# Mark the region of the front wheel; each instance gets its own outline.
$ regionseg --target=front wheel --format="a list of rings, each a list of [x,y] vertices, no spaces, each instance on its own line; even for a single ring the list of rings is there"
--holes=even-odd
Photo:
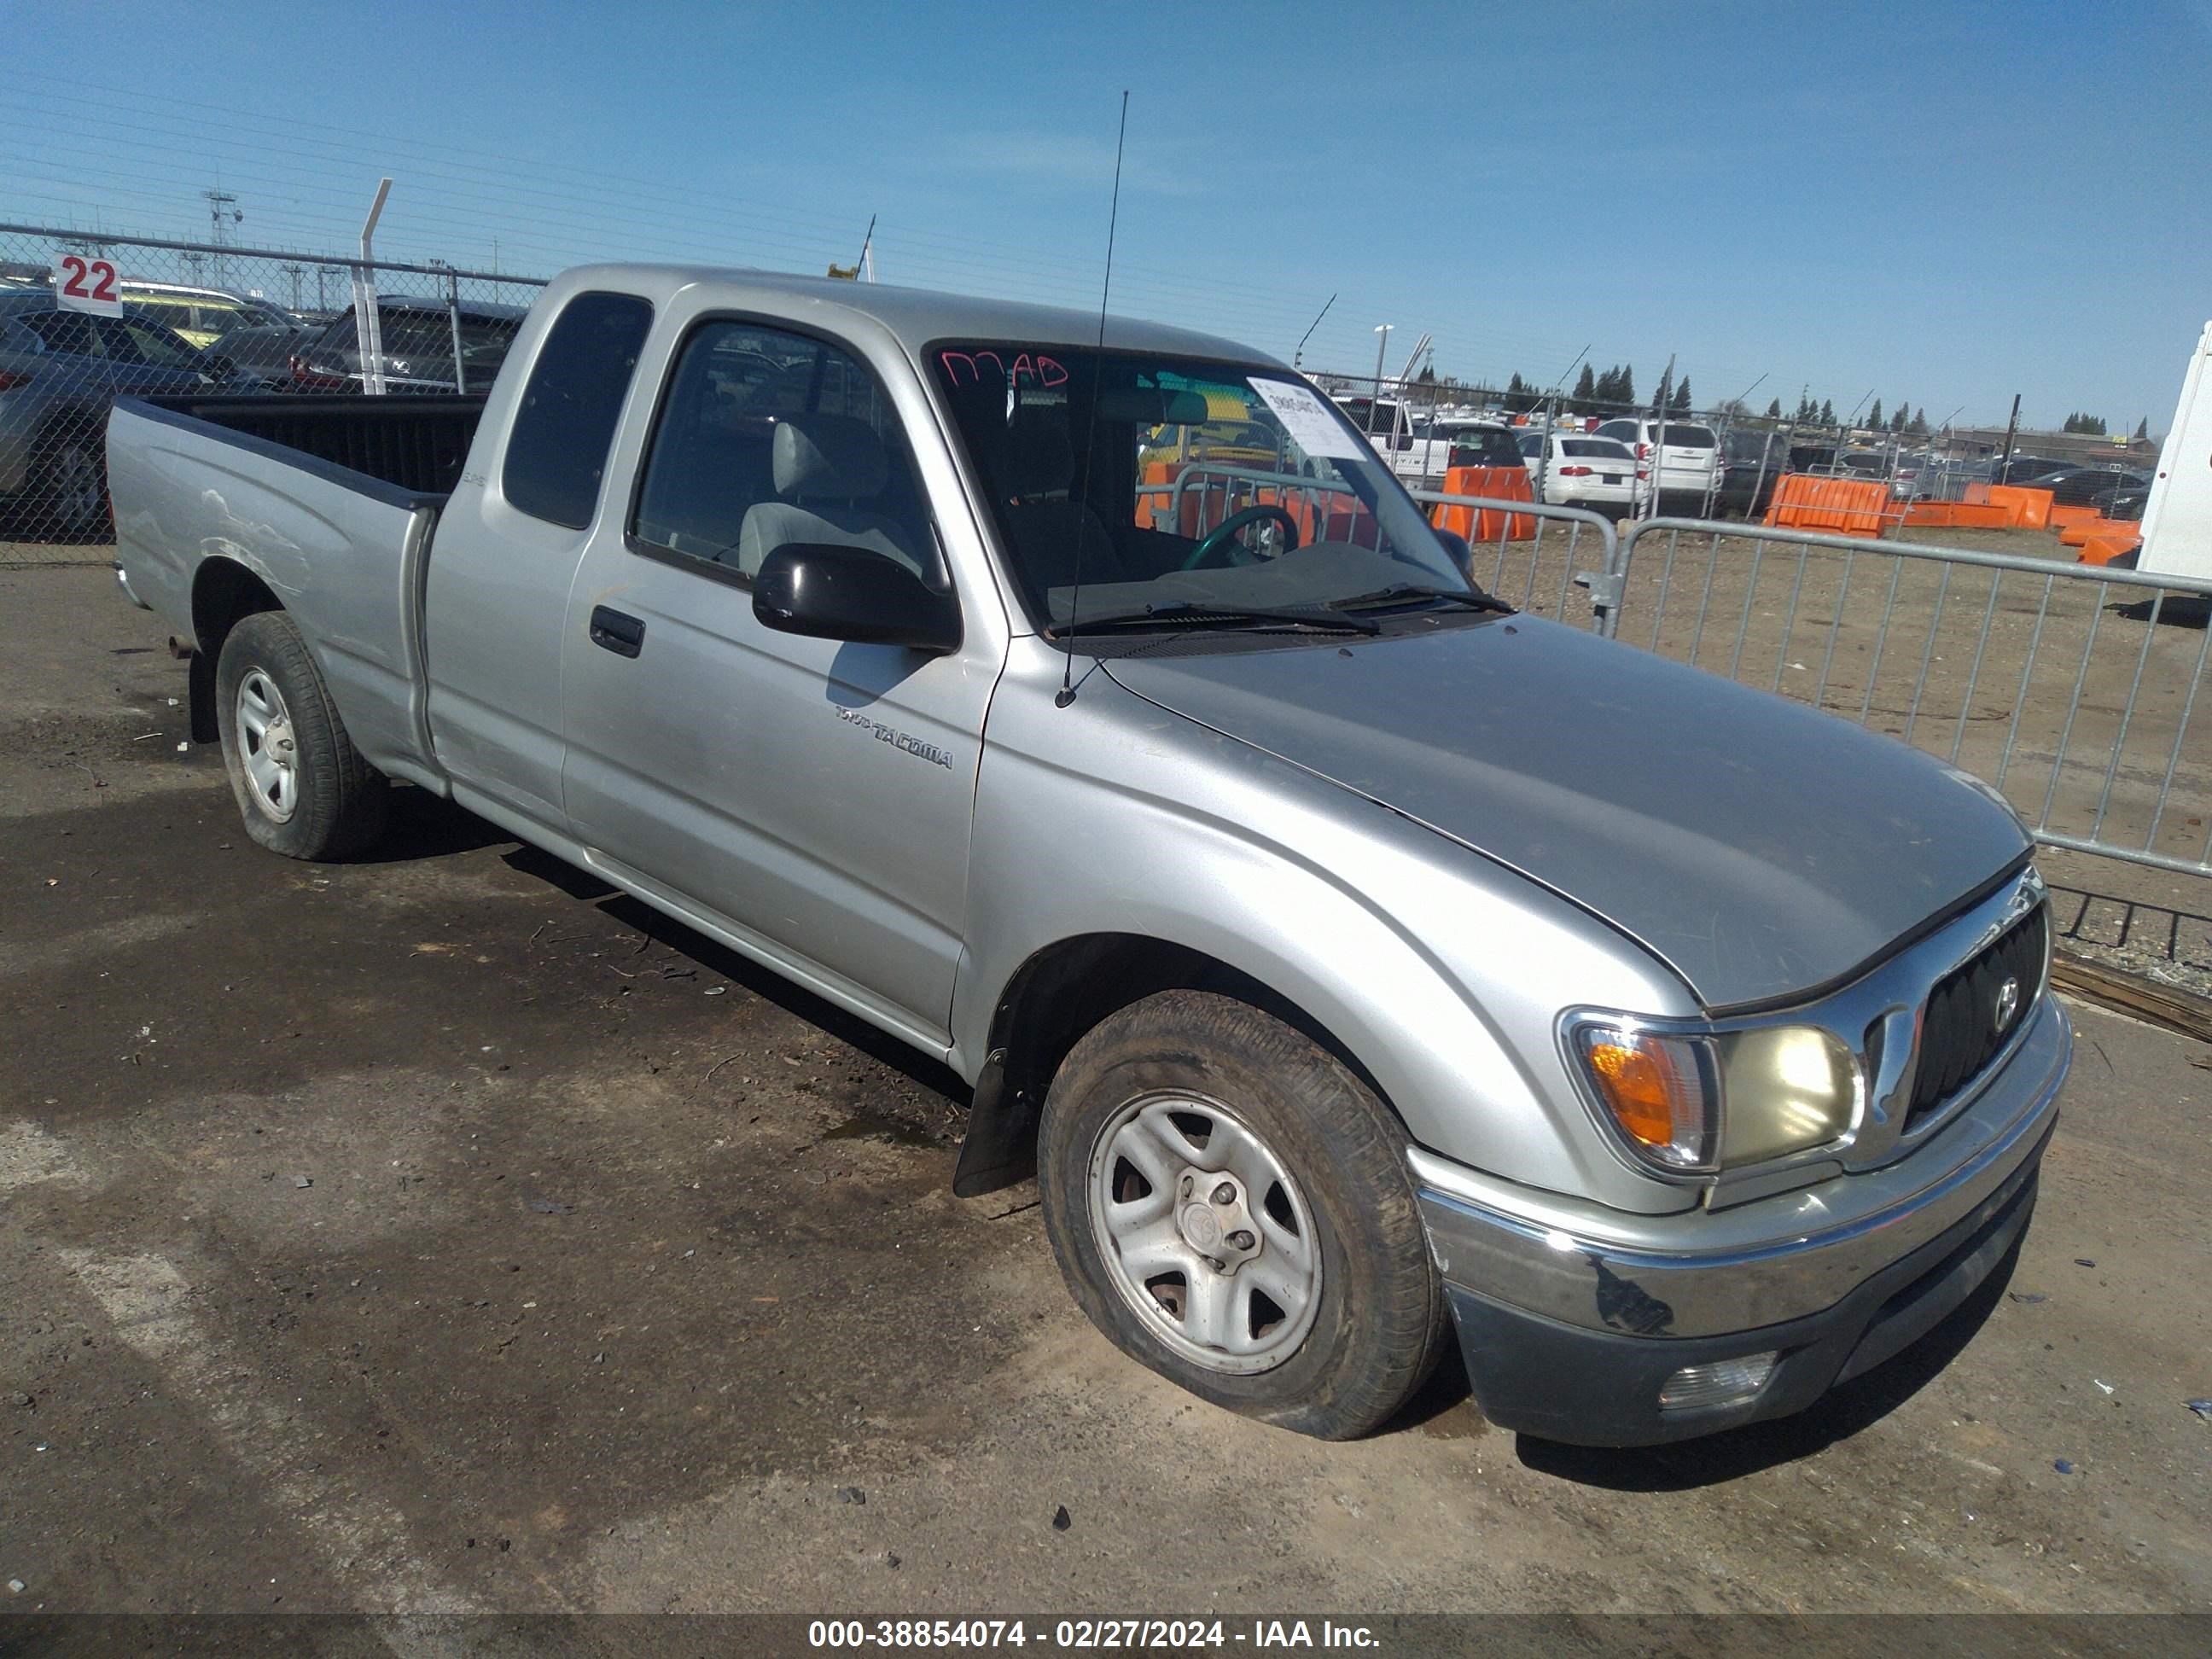
[[[356,750],[303,636],[282,611],[265,611],[241,618],[225,638],[216,664],[216,712],[226,769],[248,835],[257,844],[289,857],[311,861],[344,857],[369,845],[383,830],[389,800],[386,780]]]
[[[1399,1409],[1432,1370],[1447,1328],[1441,1289],[1405,1163],[1406,1137],[1389,1110],[1337,1059],[1297,1031],[1245,1003],[1205,992],[1170,991],[1144,1000],[1103,1021],[1072,1049],[1047,1095],[1039,1163],[1043,1219],[1066,1279],[1082,1310],[1126,1353],[1199,1395],[1241,1413],[1327,1439],[1350,1438],[1375,1430]]]
[[[80,542],[99,538],[109,528],[106,487],[101,455],[95,441],[88,437],[64,434],[51,439],[39,454],[29,494],[33,534],[58,542]]]

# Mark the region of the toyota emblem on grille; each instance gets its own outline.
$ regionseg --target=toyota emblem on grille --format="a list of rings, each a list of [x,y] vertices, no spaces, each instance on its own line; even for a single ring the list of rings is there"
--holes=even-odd
[[[2001,1034],[2009,1028],[2019,1010],[2021,988],[2017,977],[2008,977],[1996,993],[1994,1011],[1994,1030]]]

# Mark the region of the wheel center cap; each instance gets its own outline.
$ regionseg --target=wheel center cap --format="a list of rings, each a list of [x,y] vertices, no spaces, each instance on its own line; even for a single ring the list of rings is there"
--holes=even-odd
[[[1210,1205],[1201,1202],[1190,1204],[1184,1208],[1179,1218],[1181,1229],[1188,1243],[1200,1252],[1211,1255],[1219,1253],[1223,1237],[1221,1223]]]

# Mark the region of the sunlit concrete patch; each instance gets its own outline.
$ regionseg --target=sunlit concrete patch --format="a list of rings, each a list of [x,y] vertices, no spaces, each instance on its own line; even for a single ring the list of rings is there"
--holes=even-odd
[[[444,1582],[420,1559],[401,1515],[336,1474],[318,1468],[325,1442],[305,1413],[262,1385],[249,1361],[206,1327],[192,1310],[191,1286],[172,1261],[159,1255],[64,1249],[57,1253],[80,1288],[99,1304],[124,1344],[158,1368],[173,1388],[206,1417],[228,1454],[256,1477],[269,1501],[285,1512],[355,1595],[354,1610],[410,1614],[476,1612],[470,1598]]]
[[[0,974],[21,975],[81,974],[88,976],[100,971],[98,964],[111,959],[118,949],[155,942],[189,930],[198,918],[188,914],[141,913],[94,927],[44,937],[27,936],[0,939]]]
[[[80,1187],[89,1184],[90,1178],[60,1139],[34,1122],[21,1121],[0,1126],[0,1197],[35,1183],[55,1182]]]

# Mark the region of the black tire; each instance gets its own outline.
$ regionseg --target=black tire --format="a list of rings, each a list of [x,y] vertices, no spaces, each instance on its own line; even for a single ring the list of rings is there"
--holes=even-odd
[[[112,529],[103,451],[96,436],[55,431],[40,441],[27,493],[28,531],[40,540],[77,543],[106,538]]]
[[[240,618],[224,640],[217,661],[216,680],[216,713],[226,769],[248,835],[258,845],[291,858],[314,862],[344,858],[372,845],[385,827],[388,808],[387,781],[356,750],[298,627],[283,611],[264,611]],[[272,810],[249,775],[249,747],[258,746],[251,733],[241,731],[240,690],[251,679],[263,693],[271,685],[280,699],[291,748],[287,781],[271,793],[277,810]]]
[[[1151,996],[1108,1018],[1076,1043],[1048,1091],[1041,1132],[1039,1177],[1043,1221],[1070,1291],[1090,1319],[1127,1355],[1201,1397],[1241,1414],[1323,1439],[1345,1439],[1370,1432],[1390,1419],[1431,1374],[1449,1330],[1443,1294],[1405,1161],[1407,1139],[1394,1115],[1347,1067],[1311,1040],[1252,1006],[1219,994],[1178,989]],[[1231,1374],[1192,1360],[1161,1333],[1173,1312],[1144,1312],[1105,1260],[1094,1214],[1092,1160],[1133,1101],[1182,1093],[1227,1107],[1264,1141],[1297,1185],[1318,1245],[1321,1274],[1309,1327],[1292,1349],[1266,1370]]]

